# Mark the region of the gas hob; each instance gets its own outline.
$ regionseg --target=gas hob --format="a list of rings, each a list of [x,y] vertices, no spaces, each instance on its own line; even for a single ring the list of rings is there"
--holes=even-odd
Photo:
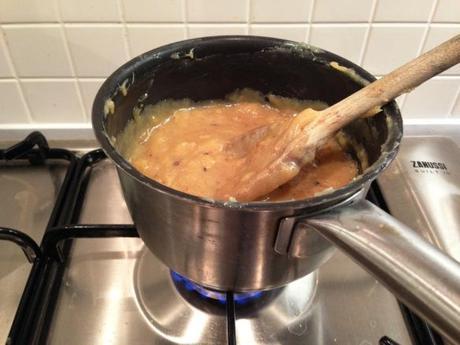
[[[0,341],[12,344],[269,344],[442,344],[442,340],[428,325],[413,314],[369,274],[339,251],[317,271],[284,287],[239,299],[237,294],[219,292],[219,298],[201,293],[186,280],[172,272],[150,253],[139,238],[123,199],[114,166],[99,149],[83,154],[57,149],[47,149],[45,140],[37,133],[25,143],[0,154],[0,194],[2,206],[0,213],[1,239],[0,282],[2,313],[0,320]],[[382,207],[393,198],[385,183],[393,183],[387,179],[379,186],[374,182],[367,198]],[[394,168],[389,168],[392,175],[398,174]],[[31,262],[27,262],[24,251]]]

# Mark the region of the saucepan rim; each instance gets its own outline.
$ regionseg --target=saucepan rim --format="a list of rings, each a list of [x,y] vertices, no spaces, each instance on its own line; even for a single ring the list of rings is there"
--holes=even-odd
[[[139,67],[146,63],[152,63],[151,59],[156,59],[160,63],[162,58],[168,58],[176,52],[184,52],[203,44],[224,43],[232,44],[242,42],[261,41],[273,46],[297,46],[298,48],[321,54],[322,59],[315,60],[316,63],[322,63],[336,61],[342,66],[353,69],[360,78],[369,82],[375,81],[375,77],[361,67],[346,59],[326,50],[302,43],[275,38],[256,36],[212,36],[186,40],[162,46],[140,55],[127,62],[111,74],[101,86],[94,100],[92,111],[92,124],[95,135],[105,153],[118,167],[141,183],[171,197],[178,198],[184,201],[207,207],[254,211],[271,211],[275,208],[303,209],[331,203],[342,200],[359,190],[376,178],[391,162],[396,156],[402,136],[402,117],[395,101],[393,100],[383,107],[383,112],[392,119],[392,126],[388,128],[387,142],[383,145],[380,157],[352,181],[344,186],[324,194],[305,199],[285,201],[264,201],[244,202],[217,200],[191,195],[168,187],[144,175],[135,168],[117,151],[107,133],[105,122],[106,116],[104,112],[105,102],[115,94],[125,80],[131,77]]]

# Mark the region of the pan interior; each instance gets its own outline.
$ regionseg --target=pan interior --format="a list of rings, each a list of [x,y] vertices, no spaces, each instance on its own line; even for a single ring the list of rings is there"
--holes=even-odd
[[[94,105],[93,120],[97,135],[101,138],[100,127],[104,133],[105,140],[100,140],[108,153],[120,166],[128,168],[132,174],[139,178],[141,174],[133,170],[114,147],[115,138],[120,134],[133,116],[142,116],[144,107],[165,99],[178,99],[189,98],[195,101],[224,98],[228,94],[237,89],[250,88],[266,94],[271,93],[286,97],[308,100],[318,100],[332,105],[356,91],[366,83],[373,80],[372,76],[354,64],[333,54],[305,45],[293,45],[281,40],[252,38],[252,44],[248,45],[249,36],[241,39],[219,38],[186,41],[146,53],[144,57],[135,59],[123,66],[108,79],[99,92]],[[356,120],[343,129],[341,142],[358,163],[362,175],[348,186],[340,189],[357,189],[359,184],[374,177],[391,159],[398,145],[401,134],[401,118],[395,103],[391,102],[376,116]],[[144,182],[156,184],[152,181],[142,176]]]

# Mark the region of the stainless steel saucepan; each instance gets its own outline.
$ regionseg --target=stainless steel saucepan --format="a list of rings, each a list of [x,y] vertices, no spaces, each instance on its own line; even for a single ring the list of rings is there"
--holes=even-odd
[[[218,99],[238,88],[249,87],[263,92],[304,99],[320,100],[332,105],[375,79],[372,75],[345,59],[309,45],[271,38],[244,36],[224,36],[189,40],[161,47],[141,55],[122,66],[107,79],[98,92],[93,107],[92,121],[97,138],[107,154],[116,164],[126,202],[141,237],[149,249],[165,264],[175,271],[202,285],[219,290],[245,291],[272,288],[286,284],[315,270],[331,256],[334,248],[338,247],[371,272],[405,303],[429,321],[446,336],[453,340],[460,339],[460,265],[426,242],[412,231],[381,210],[363,199],[370,184],[396,155],[402,134],[402,120],[395,101],[386,105],[381,113],[371,118],[356,120],[343,130],[349,141],[349,150],[361,167],[361,175],[345,187],[310,199],[287,202],[261,202],[241,203],[214,201],[185,194],[171,189],[148,178],[132,167],[116,150],[116,138],[133,116],[133,110],[142,113],[143,106],[167,98]]]

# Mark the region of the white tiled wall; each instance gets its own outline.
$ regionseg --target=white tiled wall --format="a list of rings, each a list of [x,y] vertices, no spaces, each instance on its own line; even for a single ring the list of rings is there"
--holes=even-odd
[[[381,75],[454,35],[460,33],[460,0],[232,0],[0,0],[0,128],[63,126],[88,126],[93,97],[104,79],[121,64],[140,53],[170,42],[207,35],[248,34],[272,36],[307,42],[339,54],[361,65],[376,75]],[[399,100],[405,118],[460,118],[460,66],[456,66]]]

